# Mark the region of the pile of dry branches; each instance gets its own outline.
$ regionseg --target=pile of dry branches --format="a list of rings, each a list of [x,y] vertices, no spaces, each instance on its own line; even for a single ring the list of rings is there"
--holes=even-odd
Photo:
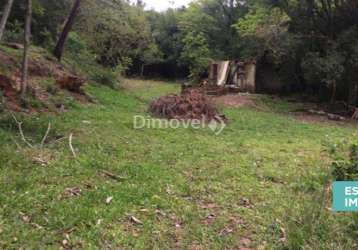
[[[158,117],[170,119],[188,120],[192,119],[196,119],[208,122],[215,120],[219,117],[221,117],[216,109],[213,105],[200,90],[196,89],[188,89],[183,91],[181,95],[169,94],[171,95],[164,96],[154,101],[150,104],[149,111],[153,114]]]

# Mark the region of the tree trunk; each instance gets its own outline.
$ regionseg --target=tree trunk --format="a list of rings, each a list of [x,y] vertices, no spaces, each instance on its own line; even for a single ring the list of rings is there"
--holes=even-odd
[[[144,75],[145,64],[142,64],[141,69],[141,71],[140,76],[143,77]]]
[[[27,0],[26,18],[25,21],[24,42],[24,48],[22,65],[22,69],[21,90],[21,99],[25,99],[28,82],[28,56],[30,44],[31,29],[32,9],[32,0]]]
[[[330,104],[334,104],[336,100],[336,95],[337,87],[336,82],[334,79],[331,84],[332,90],[331,98],[330,103]]]
[[[56,46],[54,52],[55,57],[59,60],[61,60],[63,54],[65,43],[67,39],[68,35],[71,30],[80,7],[81,1],[82,0],[75,0],[74,4],[68,17],[66,21],[62,32],[59,38]]]
[[[358,93],[358,82],[351,80],[351,82],[349,84],[348,102],[349,106],[350,105],[356,106],[357,105]]]
[[[2,35],[3,37],[4,32],[8,17],[9,17],[10,13],[13,3],[14,0],[8,0],[8,1],[4,8],[3,15],[1,19],[0,26],[0,42],[2,39]]]

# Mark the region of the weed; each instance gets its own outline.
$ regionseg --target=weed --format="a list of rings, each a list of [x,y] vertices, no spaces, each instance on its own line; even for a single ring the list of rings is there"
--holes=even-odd
[[[345,158],[344,156],[338,157],[337,156],[337,160],[333,162],[332,167],[332,173],[335,180],[340,181],[347,181],[358,180],[358,146],[357,144],[353,144],[350,148],[350,152],[349,157]]]

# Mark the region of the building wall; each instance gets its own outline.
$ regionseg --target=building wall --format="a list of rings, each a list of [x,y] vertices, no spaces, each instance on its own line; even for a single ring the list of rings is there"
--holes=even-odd
[[[248,92],[255,93],[256,89],[256,63],[252,62],[251,63],[247,63],[245,66],[245,75],[246,83],[244,87],[244,91]]]
[[[238,61],[220,61],[214,62],[210,65],[209,72],[209,79],[211,83],[219,86],[230,85],[235,85],[243,92],[250,92],[254,93],[256,89],[256,62],[254,61],[241,62],[237,60]]]

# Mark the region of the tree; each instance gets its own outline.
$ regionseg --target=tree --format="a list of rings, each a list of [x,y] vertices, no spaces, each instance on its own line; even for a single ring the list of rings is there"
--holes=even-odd
[[[31,42],[36,45],[48,48],[53,50],[58,37],[58,32],[65,20],[72,6],[71,0],[32,0],[32,23]],[[11,32],[6,33],[6,39],[16,42],[22,41],[22,33],[24,21],[24,13],[26,6],[26,0],[15,0],[12,5],[11,12],[7,20],[6,29]],[[1,7],[3,7],[8,0],[0,0]]]
[[[210,52],[208,48],[208,45],[204,36],[202,33],[196,34],[190,32],[185,36],[183,40],[184,46],[183,51],[181,55],[181,60],[189,66],[190,72],[190,78],[194,81],[198,81],[202,75],[207,69],[209,65],[210,61]]]
[[[247,11],[245,1],[233,0],[202,0],[198,1],[194,1],[183,13],[180,18],[180,29],[185,35],[190,32],[201,33],[205,38],[208,44],[211,53],[216,59],[233,58],[238,57],[240,52],[237,47],[239,40],[239,35],[234,26],[238,19],[244,15]]]
[[[74,4],[66,21],[65,25],[61,34],[56,45],[54,52],[55,57],[59,60],[61,60],[63,54],[65,43],[74,23],[75,20],[79,10],[81,2],[81,0],[75,0]]]
[[[161,52],[155,43],[151,43],[146,50],[144,50],[139,60],[141,61],[141,63],[140,76],[143,77],[144,75],[145,66],[155,63],[161,62],[163,56]]]
[[[31,30],[32,10],[32,0],[27,0],[26,13],[25,23],[24,38],[24,48],[22,66],[21,90],[21,99],[23,100],[25,99],[28,82],[28,57],[30,42]]]
[[[240,34],[240,38],[244,53],[241,53],[241,57],[255,58],[259,58],[269,53],[274,60],[274,63],[278,64],[288,55],[291,49],[287,44],[288,42],[288,25],[289,17],[278,8],[265,8],[261,6],[251,8],[249,12],[243,17],[238,19],[238,21],[234,26]]]
[[[163,12],[148,11],[146,12],[148,23],[150,24],[152,36],[158,48],[162,55],[162,59],[160,63],[162,69],[166,69],[165,71],[168,77],[170,76],[175,77],[182,77],[186,76],[187,72],[187,65],[182,65],[180,62],[180,55],[184,46],[182,41],[184,33],[180,30],[179,25],[179,17],[186,11],[183,9],[176,10],[174,9],[169,9]]]
[[[304,76],[305,84],[311,87],[315,85],[320,89],[331,89],[331,102],[334,102],[336,95],[336,89],[343,93],[346,92],[347,96],[340,95],[340,98],[347,98],[348,102],[352,104],[357,102],[357,78],[355,58],[356,56],[357,33],[356,29],[358,21],[358,2],[355,0],[343,0],[339,1],[327,0],[308,0],[304,1],[284,0],[278,4],[289,15],[289,31],[300,39],[302,45],[296,59],[300,60],[300,73]]]
[[[346,82],[348,95],[347,101],[349,105],[358,105],[358,47],[358,27],[353,26],[353,27],[343,32],[339,37],[339,42],[341,50],[345,52],[346,60],[344,66],[346,70],[344,77],[344,82]]]
[[[143,63],[149,64],[157,60],[153,57],[160,57],[160,54],[155,43],[151,28],[149,24],[144,10],[140,7],[132,5],[125,1],[115,1],[111,2],[95,1],[88,1],[81,10],[75,29],[86,42],[94,54],[96,54],[96,59],[102,66],[116,68],[119,64],[125,70],[129,69],[129,73],[140,73]]]
[[[12,7],[13,3],[14,0],[8,0],[6,6],[5,4],[3,15],[0,22],[0,40],[1,42],[2,38],[5,28],[10,12]]]

